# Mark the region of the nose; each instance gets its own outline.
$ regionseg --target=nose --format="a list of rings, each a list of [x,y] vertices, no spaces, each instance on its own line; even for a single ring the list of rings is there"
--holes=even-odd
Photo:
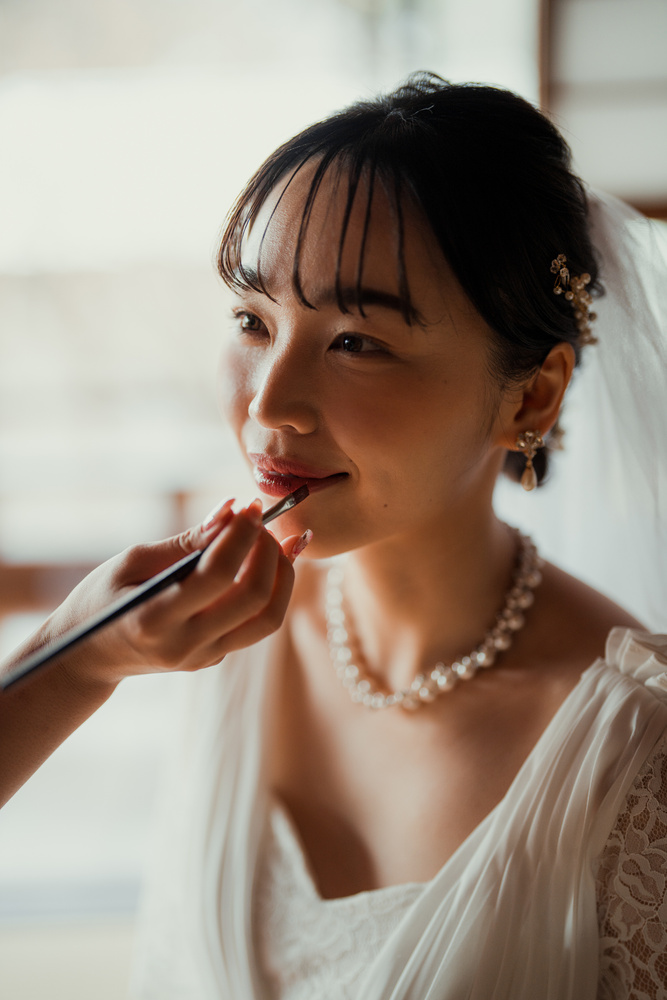
[[[290,430],[299,434],[306,434],[314,432],[318,425],[316,378],[312,362],[304,352],[287,347],[279,351],[275,349],[267,352],[260,365],[253,380],[253,395],[248,408],[249,415],[263,427],[275,430]]]

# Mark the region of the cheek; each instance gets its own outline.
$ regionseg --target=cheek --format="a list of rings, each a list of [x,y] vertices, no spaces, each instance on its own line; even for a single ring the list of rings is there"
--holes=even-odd
[[[218,372],[218,398],[220,410],[234,430],[239,430],[242,423],[247,415],[249,404],[251,400],[251,380],[247,367],[233,350],[227,349],[221,355]]]
[[[413,481],[427,494],[453,488],[455,483],[465,484],[487,452],[487,415],[479,394],[470,390],[478,386],[477,382],[463,388],[444,377],[398,384],[378,394],[372,392],[351,394],[332,408],[331,429],[340,443],[345,438],[345,450],[364,473],[370,474],[373,483],[383,489],[393,489],[398,482]]]
[[[355,445],[370,455],[376,454],[378,459],[396,456],[401,452],[416,449],[420,451],[442,432],[444,417],[443,397],[447,395],[446,388],[426,384],[420,380],[415,384],[398,377],[384,383],[377,389],[373,386],[354,386],[352,391],[337,392],[330,402],[327,421],[337,437],[344,434],[351,447]]]
[[[407,482],[418,481],[420,490],[425,488],[424,479],[432,476],[433,463],[439,456],[442,433],[440,414],[433,414],[434,402],[421,384],[418,392],[402,378],[384,384],[379,392],[369,385],[362,391],[339,392],[328,402],[327,423],[333,438],[358,470],[360,488],[364,497],[373,504],[373,509],[400,506],[401,491]]]

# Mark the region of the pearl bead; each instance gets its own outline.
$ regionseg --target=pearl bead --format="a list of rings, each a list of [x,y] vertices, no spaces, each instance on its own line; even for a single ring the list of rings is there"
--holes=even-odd
[[[500,632],[494,636],[493,641],[496,649],[501,651],[506,650],[511,646],[512,640],[511,636],[508,633]]]
[[[522,474],[520,482],[524,490],[531,491],[537,487],[537,476],[532,463],[531,465],[527,465]]]
[[[458,677],[464,680],[469,680],[473,678],[477,671],[476,664],[472,661],[471,657],[463,657],[461,661],[453,665],[453,669]]]
[[[513,631],[517,631],[521,629],[525,623],[524,616],[518,612],[516,612],[507,618],[507,624],[509,628]]]
[[[453,670],[452,668],[448,668],[448,671],[440,675],[437,681],[439,691],[444,691],[453,689],[457,684],[459,679],[457,674]]]
[[[472,658],[478,668],[487,668],[492,665],[495,659],[495,649],[483,648],[472,654]]]

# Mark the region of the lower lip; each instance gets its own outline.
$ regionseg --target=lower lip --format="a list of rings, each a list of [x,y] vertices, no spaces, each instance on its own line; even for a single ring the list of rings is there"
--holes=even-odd
[[[260,490],[266,495],[278,497],[283,497],[294,491],[304,484],[308,485],[310,493],[319,492],[332,486],[347,477],[347,473],[339,473],[323,478],[304,478],[295,476],[283,475],[262,470],[255,468],[254,473],[255,479]]]

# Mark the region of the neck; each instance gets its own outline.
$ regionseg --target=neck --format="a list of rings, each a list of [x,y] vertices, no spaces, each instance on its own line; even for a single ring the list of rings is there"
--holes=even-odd
[[[431,668],[439,659],[450,662],[470,652],[480,641],[501,607],[510,582],[517,549],[515,535],[490,512],[451,527],[439,523],[408,537],[393,538],[352,552],[346,564],[344,590],[349,622],[358,640],[368,670],[379,683],[390,689],[407,687],[418,673]]]

